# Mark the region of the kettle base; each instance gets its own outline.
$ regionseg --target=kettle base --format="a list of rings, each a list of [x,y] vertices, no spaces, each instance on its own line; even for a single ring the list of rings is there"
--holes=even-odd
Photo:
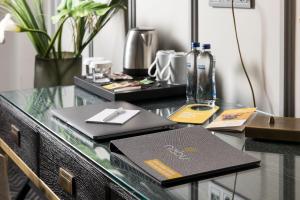
[[[148,76],[148,69],[125,69],[124,67],[123,72],[124,73],[131,76]]]

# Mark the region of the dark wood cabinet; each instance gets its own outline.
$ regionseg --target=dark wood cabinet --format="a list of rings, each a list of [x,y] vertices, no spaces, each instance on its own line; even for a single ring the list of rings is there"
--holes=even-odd
[[[13,106],[5,101],[1,100],[0,103],[0,136],[14,151],[17,155],[21,157],[24,162],[36,173],[38,174],[39,170],[38,171],[39,154],[38,156],[39,144],[39,136],[35,130],[36,124],[24,114]]]
[[[100,199],[105,199],[105,188],[108,182],[108,178],[106,177],[86,160],[80,155],[60,142],[55,138],[51,136],[45,137],[42,133],[40,144],[40,176],[43,181],[59,196],[64,199],[85,199],[89,200]],[[60,169],[64,170],[73,176],[72,180],[68,181],[59,181],[59,179],[67,178],[60,174]],[[71,192],[63,188],[65,187],[71,187]]]
[[[104,172],[96,165],[77,152],[70,146],[55,136],[49,131],[42,127],[36,122],[6,101],[0,98],[0,137],[38,176],[43,182],[47,184],[52,191],[61,199],[84,199],[88,200],[103,199],[107,200],[137,199],[125,189],[116,183]]]

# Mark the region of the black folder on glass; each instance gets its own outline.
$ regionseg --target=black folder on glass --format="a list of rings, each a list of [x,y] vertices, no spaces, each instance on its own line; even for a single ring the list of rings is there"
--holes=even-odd
[[[162,132],[149,135],[139,136],[111,141],[110,148],[113,153],[113,157],[112,164],[118,164],[123,168],[130,170],[163,186],[167,187],[186,183],[215,177],[228,174],[259,167],[260,161],[257,159],[231,146],[201,127],[192,127]]]
[[[138,135],[169,129],[176,124],[170,121],[155,114],[145,110],[139,107],[123,101],[118,102],[104,102],[100,104],[95,105],[91,105],[76,107],[67,108],[52,110],[52,114],[57,118],[65,123],[89,137],[96,140],[107,140]],[[121,107],[130,110],[140,110],[139,113],[124,124],[120,125],[112,124],[88,123],[85,121],[88,119],[107,108],[116,109]]]

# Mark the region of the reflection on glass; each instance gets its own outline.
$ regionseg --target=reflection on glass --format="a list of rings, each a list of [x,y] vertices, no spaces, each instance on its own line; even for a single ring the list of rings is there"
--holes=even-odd
[[[168,188],[163,188],[151,182],[144,179],[136,174],[126,170],[119,166],[112,165],[111,160],[111,153],[109,149],[108,143],[98,142],[92,140],[53,118],[50,110],[55,109],[93,104],[99,104],[105,100],[91,94],[73,86],[68,87],[59,87],[39,89],[34,89],[11,92],[4,92],[0,95],[17,107],[23,112],[37,121],[43,128],[47,129],[74,149],[96,165],[118,183],[141,199],[191,199],[191,189],[190,184],[181,185],[176,187]],[[296,147],[288,145],[286,149],[274,144],[264,145],[256,149],[248,149],[249,145],[246,144],[246,149],[253,155],[265,157],[265,149],[273,150],[270,164],[264,165],[256,171],[244,172],[238,178],[237,192],[242,197],[246,196],[248,199],[259,200],[262,195],[276,197],[276,194],[267,193],[272,190],[272,186],[276,183],[270,182],[264,177],[280,177],[280,172],[273,167],[279,165],[278,161],[282,157],[281,153],[288,152],[292,152],[291,149],[295,149],[297,155],[300,155]],[[163,117],[167,117],[175,111],[185,104],[185,98],[181,99],[173,99],[144,102],[135,102],[138,106],[155,113]],[[218,199],[218,194],[222,200],[232,197],[230,190],[221,192],[221,196],[216,190],[212,195],[208,192],[210,180],[207,180],[199,182],[199,195],[198,199],[207,199],[211,198]],[[233,146],[242,146],[243,142],[239,136],[227,135],[216,133],[216,135]],[[234,175],[223,177],[214,180],[221,183],[229,188],[233,186]],[[222,109],[236,107],[234,104],[219,105]],[[300,180],[291,175],[290,179],[299,184]],[[276,178],[283,189],[284,179]],[[248,190],[244,190],[247,185],[257,186]],[[291,168],[286,168],[289,172]],[[296,156],[295,159],[300,160]],[[261,182],[262,178],[265,182]]]

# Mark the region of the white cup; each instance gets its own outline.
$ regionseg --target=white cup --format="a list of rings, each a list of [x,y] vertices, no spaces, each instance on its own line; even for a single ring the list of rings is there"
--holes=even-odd
[[[186,66],[187,64],[187,60],[186,53],[182,52],[177,52],[170,55],[170,58],[169,65],[166,66],[161,72],[161,76],[165,78],[164,80],[168,81],[168,84],[174,84],[172,85],[182,84],[186,84],[187,80],[187,70]]]
[[[161,73],[165,67],[169,66],[170,64],[170,55],[171,55],[176,52],[173,50],[161,50],[156,53],[156,57],[154,61],[150,66],[148,69],[148,75],[151,77],[156,77],[157,82],[158,81],[162,81],[166,80],[167,77],[165,76]],[[151,73],[153,69],[156,66],[155,72],[153,73]]]

